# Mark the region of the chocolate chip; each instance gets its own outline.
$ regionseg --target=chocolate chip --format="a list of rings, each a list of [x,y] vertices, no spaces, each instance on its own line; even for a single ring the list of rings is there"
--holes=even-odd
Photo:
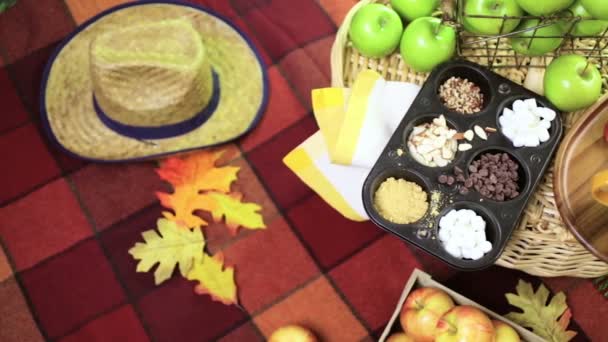
[[[444,175],[440,175],[438,178],[438,182],[441,184],[446,184],[448,180],[448,176]]]
[[[447,179],[447,184],[451,186],[452,185],[454,184],[455,180],[456,179],[452,176],[448,176]]]
[[[466,195],[471,191],[466,187],[460,187],[459,192],[462,195]]]
[[[466,179],[465,178],[464,174],[458,174],[456,178],[457,182],[462,183],[464,183]]]
[[[519,175],[517,171],[519,164],[515,161],[506,153],[501,153],[491,154],[487,153],[480,156],[480,158],[471,163],[468,168],[470,174],[469,178],[465,180],[464,187],[468,189],[472,187],[484,197],[498,201],[502,201],[515,198],[519,195],[519,187],[518,183]]]
[[[464,171],[462,169],[457,166],[455,166],[454,169],[454,173],[456,176],[463,175],[464,173]]]

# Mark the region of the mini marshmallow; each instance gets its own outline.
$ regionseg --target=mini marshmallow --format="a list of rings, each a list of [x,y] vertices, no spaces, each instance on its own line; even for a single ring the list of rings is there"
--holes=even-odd
[[[474,249],[472,248],[462,248],[462,254],[463,258],[469,259],[473,259],[474,251]]]
[[[477,215],[474,210],[465,209],[460,210],[452,210],[442,217],[439,222],[439,230],[438,235],[440,240],[443,244],[446,251],[451,255],[457,258],[461,258],[477,260],[492,249],[492,244],[487,240],[485,231],[486,223],[481,216]]]
[[[450,237],[451,237],[450,230],[451,229],[440,229],[438,235],[439,239],[443,242],[449,241]],[[441,223],[440,224],[441,226]]]
[[[478,249],[474,249],[471,251],[470,258],[474,260],[478,260],[478,259],[482,258],[484,253],[480,250]]]
[[[492,248],[492,244],[488,241],[484,241],[479,245],[480,247],[482,252],[485,253],[489,252]]]
[[[445,244],[445,249],[448,253],[456,258],[462,258],[462,252],[460,247],[456,244],[448,241],[446,245]]]
[[[557,113],[549,108],[539,107],[535,99],[528,99],[524,100],[517,100],[513,103],[512,110],[508,108],[504,109],[502,114],[499,118],[499,124],[504,135],[512,141],[514,147],[536,147],[550,139],[549,130],[551,126],[551,121],[555,119]]]

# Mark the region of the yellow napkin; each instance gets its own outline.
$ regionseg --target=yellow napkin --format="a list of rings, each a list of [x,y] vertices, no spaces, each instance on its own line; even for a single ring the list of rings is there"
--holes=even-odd
[[[283,161],[302,181],[310,187],[331,206],[347,218],[357,221],[366,221],[368,217],[363,207],[361,196],[361,190],[366,177],[421,88],[411,83],[385,81],[378,73],[367,69],[359,74],[351,89],[343,88],[326,88],[312,90],[312,98],[314,115],[320,130],[306,140],[287,155]]]

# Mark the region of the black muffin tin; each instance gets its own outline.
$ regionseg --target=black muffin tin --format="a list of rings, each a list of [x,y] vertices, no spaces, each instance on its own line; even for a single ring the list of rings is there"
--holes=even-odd
[[[370,172],[364,184],[362,193],[365,210],[374,224],[437,257],[453,267],[462,270],[479,270],[490,266],[496,262],[514,230],[517,226],[529,200],[548,167],[562,137],[563,129],[559,111],[545,98],[479,65],[466,61],[453,61],[438,66],[431,74]],[[511,200],[499,202],[485,198],[472,188],[468,195],[461,195],[455,187],[439,184],[438,177],[443,174],[453,174],[454,167],[459,166],[468,177],[468,164],[486,152],[507,152],[519,165],[519,196]],[[462,133],[476,126],[497,128],[495,133],[488,133],[488,140],[484,141],[476,135],[472,143],[464,140],[459,143],[470,143],[474,148],[463,152],[459,151],[447,167],[430,167],[420,164],[409,155],[407,140],[414,126],[431,121],[442,114],[446,117],[449,126]],[[389,177],[401,178],[418,184],[427,192],[430,205],[432,191],[440,191],[442,199],[438,215],[432,215],[430,208],[421,220],[411,224],[395,224],[383,218],[374,208],[373,197],[380,184]],[[486,236],[494,247],[479,260],[456,259],[445,251],[438,237],[439,219],[451,209],[472,209],[486,221]],[[510,140],[501,133],[498,119],[505,107],[511,108],[514,100],[535,98],[538,105],[550,108],[557,113],[550,129],[550,139],[536,148],[527,147],[515,148]],[[443,104],[438,95],[440,85],[452,76],[466,78],[480,87],[484,96],[484,106],[482,111],[474,114],[462,114],[448,110]],[[400,148],[404,153],[397,153]]]

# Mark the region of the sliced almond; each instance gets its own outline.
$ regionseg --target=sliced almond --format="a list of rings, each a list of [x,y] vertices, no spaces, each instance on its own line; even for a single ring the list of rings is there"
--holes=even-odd
[[[457,140],[461,140],[465,139],[465,135],[462,133],[456,133],[452,138]]]
[[[446,160],[442,158],[435,158],[434,160],[438,167],[443,167],[447,166],[449,162]]]
[[[436,140],[433,141],[433,145],[437,148],[441,148],[445,145],[447,140],[446,137],[440,136],[441,137],[437,137]]]
[[[437,125],[438,126],[443,127],[447,127],[447,123],[445,118],[442,114],[440,117],[433,120],[433,123]]]
[[[458,146],[458,150],[461,151],[466,151],[471,149],[472,147],[472,145],[470,144],[461,144],[459,145]]]
[[[471,130],[467,130],[464,134],[464,138],[468,141],[472,141],[474,137],[474,132]]]
[[[424,155],[429,153],[435,149],[433,145],[425,144],[421,144],[421,145],[417,147],[417,152]]]
[[[486,126],[485,131],[489,133],[493,133],[497,132],[497,129],[492,127],[487,127]]]
[[[483,140],[487,140],[487,138],[488,138],[486,133],[480,126],[476,125],[475,127],[474,125],[474,130],[478,137],[482,139]]]
[[[415,135],[417,135],[425,131],[425,128],[421,126],[418,126],[414,127],[412,134]]]
[[[444,147],[442,150],[442,158],[446,159],[447,160],[451,160],[454,156],[454,152],[450,149],[448,147]]]

